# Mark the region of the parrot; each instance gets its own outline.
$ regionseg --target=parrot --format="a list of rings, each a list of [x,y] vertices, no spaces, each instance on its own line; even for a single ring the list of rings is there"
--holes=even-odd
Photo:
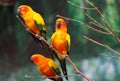
[[[56,20],[55,31],[52,35],[51,38],[51,43],[54,48],[63,55],[69,54],[67,55],[69,55],[70,48],[71,42],[70,36],[67,32],[67,25],[64,19],[60,18],[59,18]],[[61,55],[57,54],[56,55],[61,65],[62,70],[64,75],[67,75],[66,63],[65,60]],[[68,77],[65,78],[68,80]]]
[[[43,36],[47,35],[46,34],[46,29],[45,22],[42,16],[38,13],[33,10],[30,6],[26,5],[20,5],[17,10],[19,14],[23,19],[27,28],[29,28],[33,33]]]
[[[32,62],[33,60],[34,64],[36,64],[41,75],[47,78],[47,77],[52,80],[55,81],[62,81],[64,80],[60,77],[57,77],[55,76],[60,76],[61,74],[60,70],[56,62],[49,58],[44,57],[42,54],[33,54],[30,58]],[[52,78],[50,77],[55,77],[57,78]]]
[[[20,5],[17,10],[20,16],[24,21],[26,27],[30,29],[28,30],[31,30],[34,34],[39,35],[45,38],[45,40],[47,40],[46,37],[47,30],[44,19],[43,18],[40,14],[34,11],[30,6],[26,5]],[[38,44],[38,45],[44,49],[45,51],[46,53],[47,51],[48,56],[52,59],[54,59],[53,55],[49,52],[51,52],[50,48],[48,48],[48,45],[42,40],[37,39],[34,35],[30,33],[30,34],[33,38]]]

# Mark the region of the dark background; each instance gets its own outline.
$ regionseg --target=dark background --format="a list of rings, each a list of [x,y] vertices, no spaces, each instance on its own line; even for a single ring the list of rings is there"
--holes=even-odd
[[[68,3],[67,0],[51,0],[53,1],[47,0],[16,0],[18,1],[10,0],[1,0],[0,3],[0,81],[37,81],[41,79],[37,77],[35,78],[25,78],[24,76],[26,75],[39,76],[36,66],[31,63],[29,58],[32,54],[36,53],[40,53],[44,54],[44,52],[37,44],[28,33],[25,29],[20,23],[16,17],[17,11],[17,7],[22,4],[25,4],[31,6],[34,10],[42,15],[46,23],[46,24],[48,31],[48,37],[50,38],[53,32],[54,32],[54,28],[55,20],[57,19],[56,15],[58,14],[67,17],[79,20],[85,23],[87,23],[91,20],[85,16],[84,13],[87,12],[98,21],[103,24],[103,20],[96,12],[92,11],[88,11],[81,9],[78,8]],[[106,44],[111,47],[115,50],[119,52],[120,48],[120,44],[116,41],[114,37],[109,35],[104,35],[102,34],[89,29],[79,23],[71,21],[66,21],[68,26],[68,32],[71,36],[71,44],[72,42],[71,48],[70,55],[74,63],[77,65],[80,70],[93,79],[97,81],[119,81],[120,79],[120,72],[119,70],[120,66],[120,62],[119,55],[116,54],[112,52],[106,48],[99,46],[83,38],[83,35],[86,35],[104,44]],[[119,30],[120,28],[120,9],[119,4],[120,6],[120,0],[89,0],[94,4],[95,4],[106,18],[110,24],[113,30]],[[90,7],[84,0],[69,0],[77,5]],[[82,77],[72,76],[70,80],[71,81],[78,81],[82,80]],[[68,65],[68,69],[70,73],[71,74],[75,73],[73,67],[70,65]],[[119,32],[115,34],[120,38],[120,36]],[[115,58],[110,57],[115,55]],[[111,56],[106,56],[106,55],[110,55]]]

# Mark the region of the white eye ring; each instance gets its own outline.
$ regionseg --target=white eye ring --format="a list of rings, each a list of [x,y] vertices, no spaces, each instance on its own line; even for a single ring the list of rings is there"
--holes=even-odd
[[[21,8],[21,10],[25,10],[25,8]]]
[[[64,21],[60,23],[62,24],[66,23],[64,22]]]

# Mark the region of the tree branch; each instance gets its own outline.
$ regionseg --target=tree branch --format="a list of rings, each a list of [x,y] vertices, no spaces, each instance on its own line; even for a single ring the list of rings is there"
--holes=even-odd
[[[68,55],[66,55],[65,59],[72,65],[77,73],[83,77],[88,81],[95,81],[91,79],[82,73],[72,61]]]
[[[98,8],[92,3],[88,0],[84,0],[89,4],[94,8],[95,8],[95,9],[103,19],[103,20],[107,27],[108,27],[109,31],[111,31],[112,36],[120,43],[120,40],[119,39],[114,32],[111,27],[107,20]]]
[[[108,30],[104,28],[104,26],[97,21],[88,14],[86,13],[84,14],[90,19],[96,24],[98,24],[96,26],[107,31]]]
[[[111,33],[104,32],[102,31],[92,27],[88,25],[81,21],[74,19],[73,19],[59,15],[56,16],[59,17],[60,17],[70,21],[78,22],[79,23],[90,29],[103,34],[109,34]]]
[[[88,8],[80,6],[75,4],[70,1],[67,1],[68,3],[78,8],[81,8],[85,10],[95,10],[95,8]]]
[[[85,0],[88,4],[92,6],[94,8],[90,8],[80,7],[80,6],[73,3],[69,1],[67,1],[68,3],[78,8],[88,10],[96,10],[101,17],[102,17],[104,22],[108,29],[109,29],[110,33],[108,33],[98,30],[94,28],[91,28],[91,27],[87,25],[87,28],[88,27],[93,30],[99,32],[103,34],[111,34],[116,40],[116,41],[120,43],[120,40],[116,34],[115,34],[107,20],[98,8],[92,3],[88,0]],[[82,25],[86,26],[85,24],[80,22]],[[103,27],[99,25],[101,24],[96,23],[101,27]],[[105,28],[105,30],[106,30],[106,29]]]
[[[57,75],[57,76],[46,77],[42,76],[43,77],[38,76],[26,75],[24,76],[27,78],[44,78],[42,79],[49,78],[59,78],[72,76],[81,76],[77,74],[69,74],[67,75],[61,76]]]
[[[101,43],[90,38],[84,35],[83,37],[88,40],[100,46],[104,47],[117,54],[120,55],[120,52],[118,52],[113,49],[107,45]]]
[[[99,54],[99,55],[108,57],[118,59],[116,60],[120,60],[120,58],[116,56],[109,55],[103,54]]]

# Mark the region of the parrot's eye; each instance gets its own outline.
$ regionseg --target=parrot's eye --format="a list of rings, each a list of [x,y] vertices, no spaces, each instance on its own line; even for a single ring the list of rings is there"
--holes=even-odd
[[[60,23],[62,24],[66,23],[64,22],[64,21]]]
[[[20,9],[23,11],[27,9],[24,7]]]
[[[57,28],[60,28],[61,26],[60,22],[57,22],[56,25]]]
[[[21,10],[19,11],[27,12],[28,10],[28,8],[27,7],[23,7],[19,9]]]

